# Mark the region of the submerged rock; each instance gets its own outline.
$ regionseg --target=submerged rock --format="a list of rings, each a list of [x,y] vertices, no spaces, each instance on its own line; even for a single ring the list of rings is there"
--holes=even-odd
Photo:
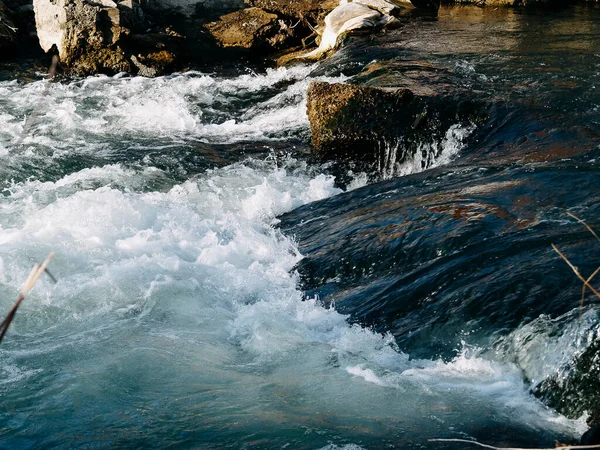
[[[600,425],[600,336],[596,336],[591,345],[580,355],[574,358],[566,367],[562,367],[557,374],[543,381],[535,390],[535,394],[551,407],[568,417],[576,419],[587,413],[589,425]]]
[[[575,3],[562,0],[444,0],[443,4],[451,4],[474,5],[482,7],[485,6],[512,6],[516,7],[525,6],[531,6],[551,4],[563,5],[569,3]],[[413,1],[426,2],[430,0],[415,0]]]

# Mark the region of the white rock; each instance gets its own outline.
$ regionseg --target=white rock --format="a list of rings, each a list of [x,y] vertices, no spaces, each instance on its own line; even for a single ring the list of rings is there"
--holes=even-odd
[[[298,57],[304,59],[318,59],[331,50],[337,48],[339,38],[345,34],[351,31],[363,30],[371,28],[379,28],[388,25],[396,20],[392,15],[380,12],[380,7],[383,11],[388,10],[391,12],[399,7],[384,0],[355,0],[351,2],[347,0],[341,0],[340,5],[328,14],[325,19],[325,28],[321,36],[321,41],[318,48],[306,54]]]
[[[35,15],[38,39],[43,50],[48,52],[55,44],[61,56],[65,51],[65,38],[67,27],[67,15],[65,7],[65,0],[34,0],[33,3]]]
[[[398,13],[401,9],[400,7],[386,0],[350,0],[354,3],[359,3],[367,6],[378,11],[383,14],[392,15]]]

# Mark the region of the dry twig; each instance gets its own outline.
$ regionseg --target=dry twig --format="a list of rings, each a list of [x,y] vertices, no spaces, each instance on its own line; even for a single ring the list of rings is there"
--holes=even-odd
[[[1,342],[9,327],[21,303],[25,297],[30,291],[43,273],[47,273],[55,283],[56,279],[47,271],[47,266],[54,256],[54,253],[50,253],[46,260],[41,265],[35,264],[19,293],[19,295],[13,307],[9,312],[4,320],[0,325],[0,342]]]
[[[582,294],[580,302],[580,319],[581,317],[586,292],[586,288],[588,288],[600,299],[600,294],[590,284],[593,279],[600,271],[600,266],[585,280],[576,267],[568,260],[564,254],[560,252],[556,246],[552,243],[552,247],[571,268],[576,275],[583,283],[582,290]],[[600,238],[596,232],[584,221],[570,212],[566,214],[575,219],[586,227],[595,238],[600,244]]]
[[[569,446],[571,445],[557,447],[553,449],[533,449],[517,448],[509,447],[511,448],[498,447],[486,444],[480,443],[476,441],[469,440],[463,439],[429,439],[430,442],[443,442],[466,443],[476,445],[485,448],[495,450],[554,450],[558,449],[563,450],[572,450],[595,449],[600,449],[600,444],[596,445],[577,445]]]
[[[587,228],[590,232],[596,239],[600,244],[600,238],[592,228],[580,218],[569,212],[566,214],[575,219]],[[580,302],[580,318],[583,307],[586,290],[586,286],[585,283],[582,287],[582,294]],[[600,266],[587,278],[589,284],[593,278],[600,272]]]

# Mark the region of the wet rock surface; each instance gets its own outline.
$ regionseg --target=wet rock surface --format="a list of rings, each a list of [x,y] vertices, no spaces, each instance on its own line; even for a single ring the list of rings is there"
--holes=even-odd
[[[587,413],[588,417],[587,421],[589,425],[600,425],[600,336],[591,335],[592,343],[582,354],[577,356],[566,366],[561,368],[557,374],[545,380],[535,388],[535,394],[551,407],[568,417],[576,419]]]
[[[330,158],[347,155],[361,157],[369,154],[371,149],[384,139],[390,140],[400,135],[402,129],[411,127],[420,111],[418,103],[410,90],[402,89],[387,91],[379,89],[356,85],[313,82],[309,87],[307,95],[307,113],[311,127],[312,143],[316,156]]]

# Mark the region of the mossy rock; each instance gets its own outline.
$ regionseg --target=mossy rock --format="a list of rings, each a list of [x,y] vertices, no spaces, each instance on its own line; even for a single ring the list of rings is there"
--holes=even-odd
[[[350,84],[332,84],[324,82],[312,82],[308,88],[307,99],[307,112],[311,129],[313,151],[318,157],[326,159],[339,158],[373,158],[373,152],[383,141],[395,139],[402,135],[403,130],[412,126],[420,110],[420,104],[409,89],[386,90]]]

